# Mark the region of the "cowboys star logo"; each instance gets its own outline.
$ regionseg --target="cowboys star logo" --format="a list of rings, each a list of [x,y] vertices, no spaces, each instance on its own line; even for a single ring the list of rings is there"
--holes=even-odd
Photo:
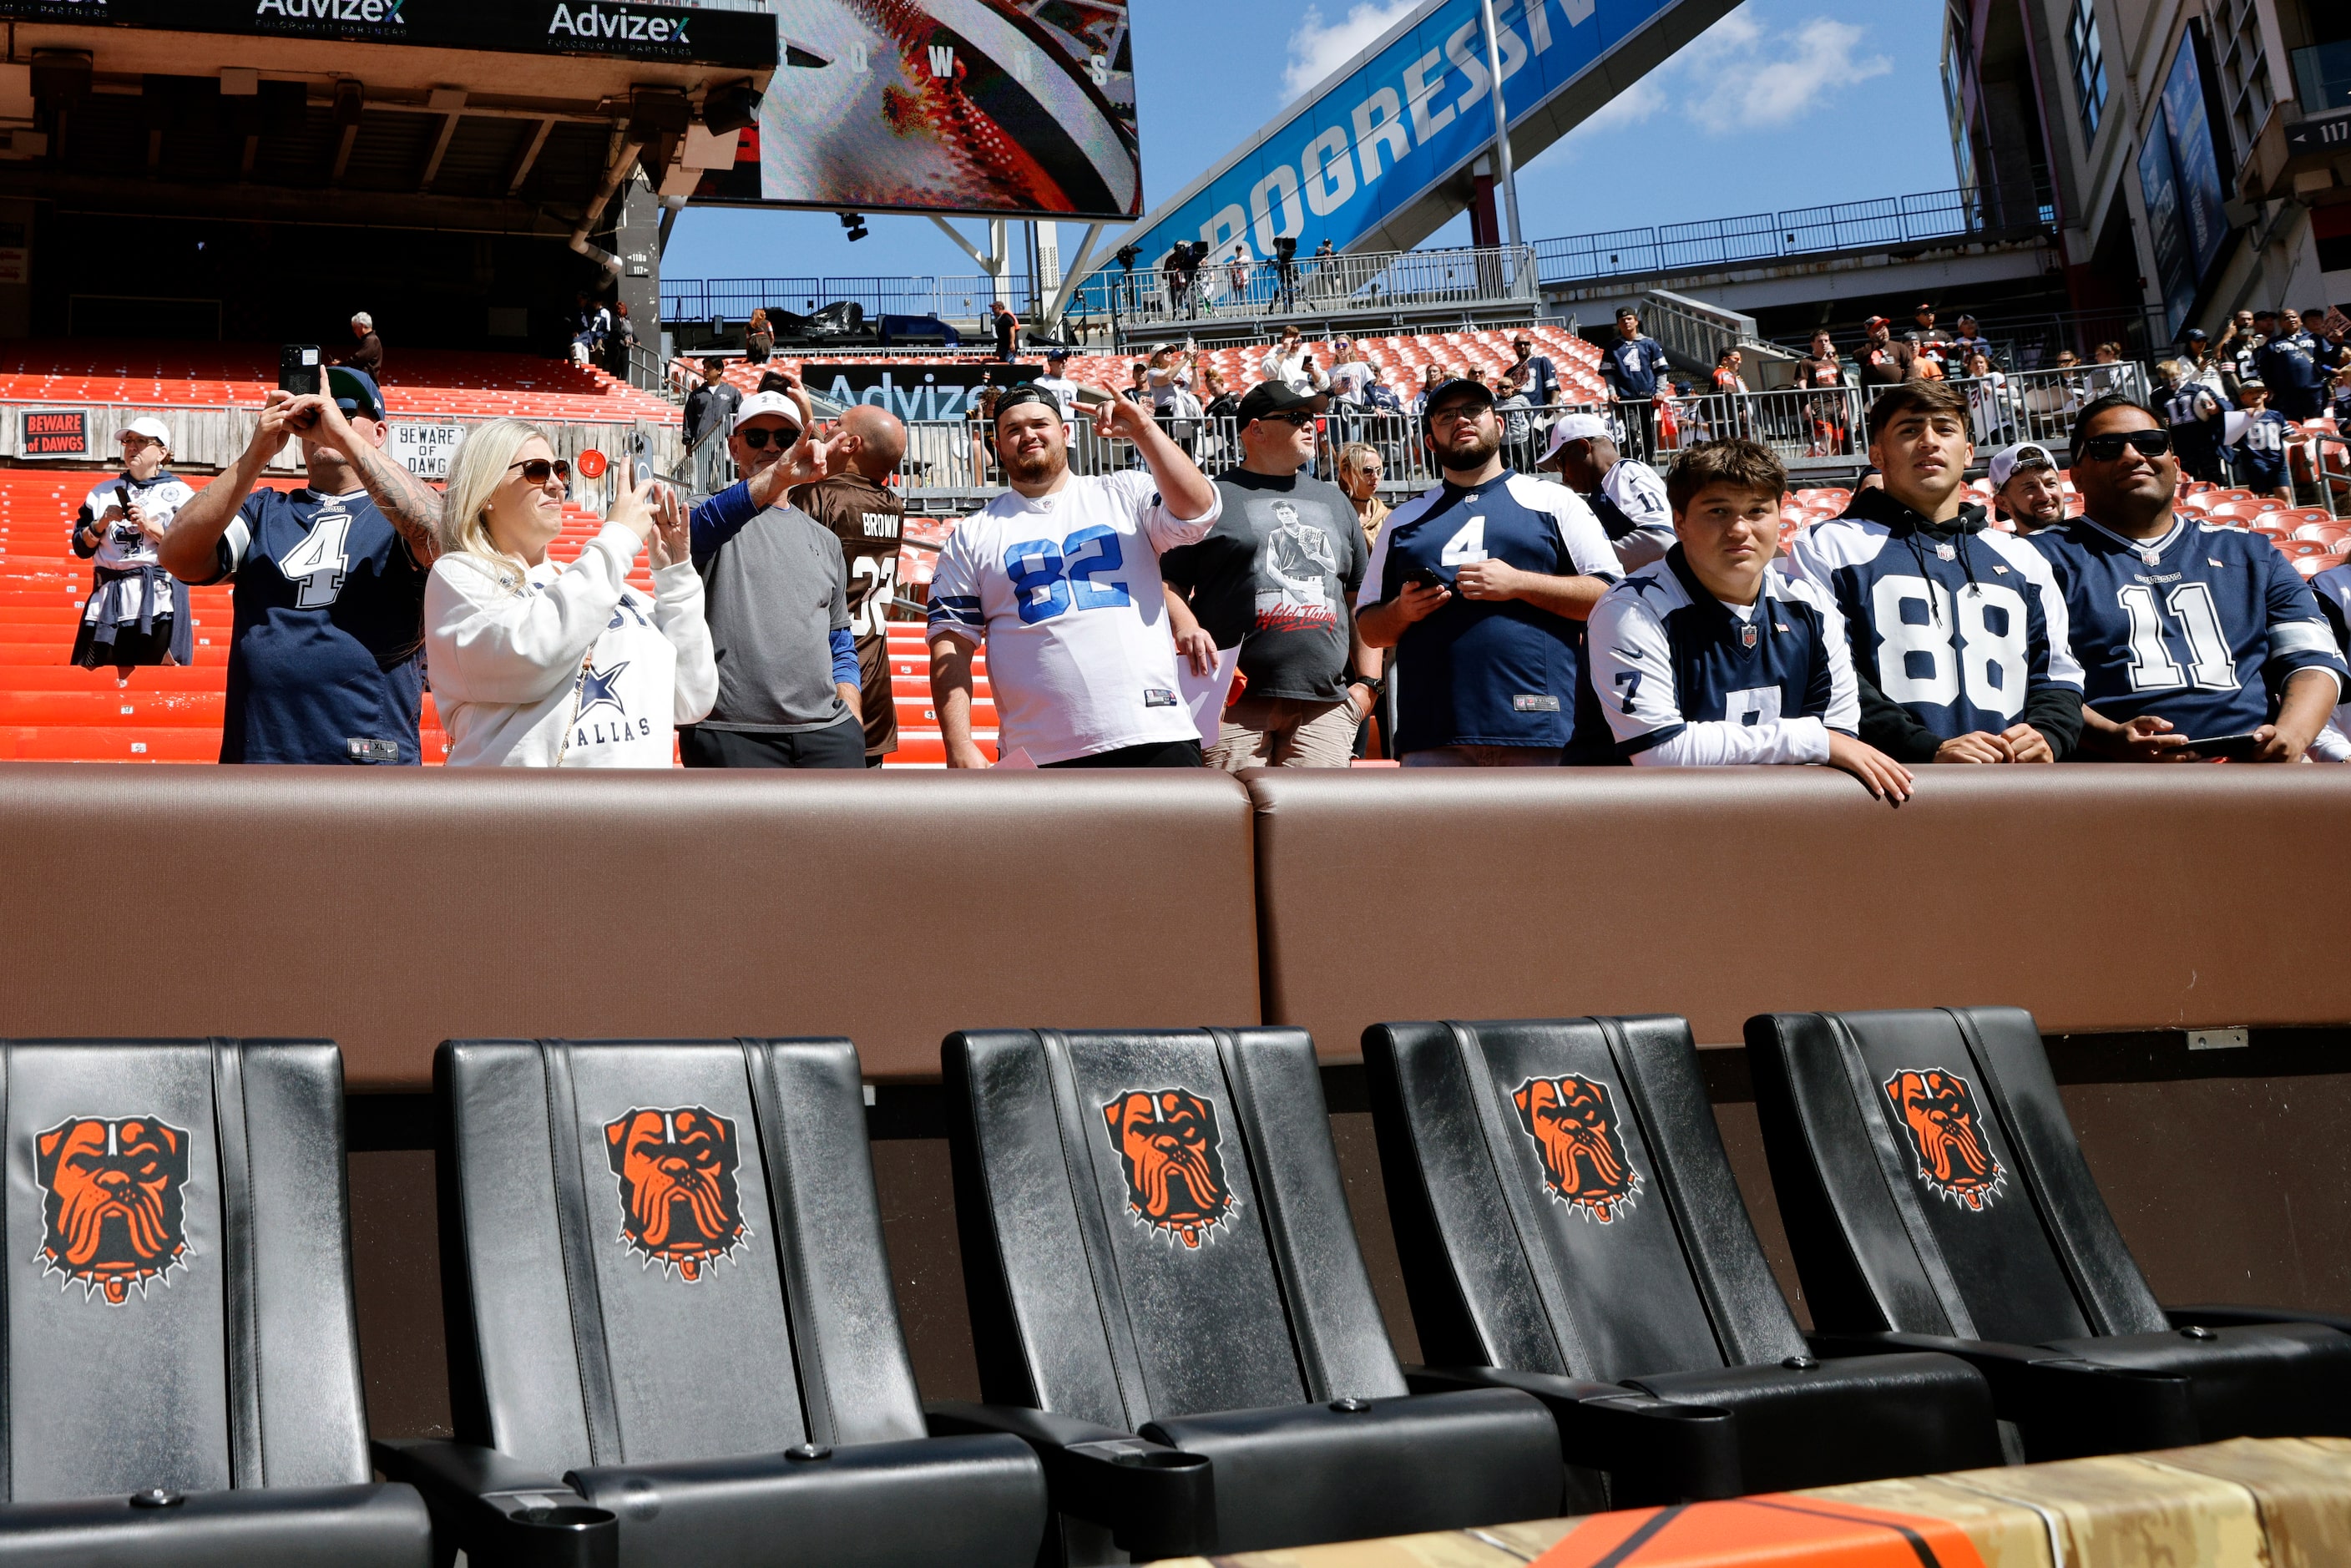
[[[1990,1206],[2005,1187],[2005,1171],[1984,1138],[1980,1115],[1967,1080],[1944,1069],[1914,1069],[1896,1071],[1882,1085],[1918,1160],[1917,1176],[1930,1189],[1975,1213]]]
[[[74,1117],[36,1136],[36,1178],[42,1194],[45,1236],[34,1260],[65,1280],[65,1290],[79,1282],[86,1301],[96,1295],[113,1307],[125,1304],[135,1289],[143,1300],[148,1283],[186,1265],[191,1249],[184,1233],[183,1188],[189,1167],[189,1134],[150,1115],[118,1119]]]
[[[1195,1250],[1228,1215],[1235,1200],[1225,1182],[1214,1105],[1188,1090],[1176,1087],[1120,1093],[1102,1107],[1112,1145],[1121,1156],[1126,1176],[1130,1213],[1141,1223]]]
[[[1534,1140],[1542,1159],[1546,1192],[1585,1219],[1609,1224],[1634,1206],[1644,1180],[1625,1153],[1611,1097],[1604,1083],[1571,1072],[1555,1078],[1526,1080],[1512,1094],[1523,1130]]]
[[[629,666],[630,661],[622,661],[603,671],[598,671],[590,666],[583,666],[580,678],[579,717],[583,719],[598,706],[608,705],[625,714],[624,702],[615,689],[621,675]]]
[[[663,1109],[632,1109],[603,1125],[610,1166],[617,1181],[622,1212],[621,1242],[647,1262],[689,1284],[702,1281],[716,1260],[731,1257],[750,1233],[742,1218],[736,1172],[739,1164],[735,1123],[700,1106]]]

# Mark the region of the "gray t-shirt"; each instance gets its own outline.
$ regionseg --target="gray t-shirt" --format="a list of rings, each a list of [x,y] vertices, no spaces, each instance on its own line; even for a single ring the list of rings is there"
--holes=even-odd
[[[806,732],[835,725],[848,714],[834,683],[831,632],[850,628],[844,553],[837,536],[797,507],[787,505],[763,510],[696,563],[706,587],[705,614],[711,632],[719,681],[717,702],[703,726],[713,729],[775,733]]]
[[[1347,601],[1361,586],[1370,553],[1360,524],[1343,494],[1328,481],[1301,475],[1274,478],[1235,468],[1217,477],[1223,512],[1201,542],[1169,551],[1160,559],[1164,580],[1188,591],[1195,614],[1220,648],[1241,647],[1238,663],[1250,695],[1328,703],[1342,697],[1351,644],[1352,614]]]

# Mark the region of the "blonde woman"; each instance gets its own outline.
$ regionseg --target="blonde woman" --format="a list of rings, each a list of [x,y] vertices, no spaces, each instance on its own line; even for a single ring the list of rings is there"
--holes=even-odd
[[[1368,543],[1375,543],[1380,529],[1392,509],[1378,497],[1378,487],[1384,474],[1383,461],[1377,449],[1369,444],[1358,442],[1346,444],[1338,455],[1337,483],[1353,507]]]
[[[453,460],[440,526],[441,553],[426,587],[424,608],[428,668],[442,725],[451,739],[449,765],[664,768],[672,765],[674,727],[702,719],[716,703],[717,680],[700,577],[691,563],[687,518],[674,494],[652,483],[622,491],[600,530],[568,568],[548,559],[548,548],[559,533],[568,469],[538,426],[502,418],[475,428]],[[625,582],[637,554],[650,543],[655,592],[650,601]]]

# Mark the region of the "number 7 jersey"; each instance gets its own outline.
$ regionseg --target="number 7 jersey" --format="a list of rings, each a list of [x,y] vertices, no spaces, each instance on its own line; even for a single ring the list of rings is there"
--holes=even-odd
[[[2104,716],[2118,721],[2142,715],[2160,716],[2190,738],[2248,733],[2269,721],[2288,676],[2305,667],[2328,671],[2341,698],[2346,668],[2310,589],[2268,538],[2211,526],[2181,515],[2163,537],[2143,541],[2126,539],[2083,517],[2038,536],[2066,600],[2085,671],[2086,701]]]
[[[1168,511],[1147,472],[1130,471],[1102,476],[1072,476],[1061,489],[1032,500],[1009,490],[956,528],[942,554],[931,587],[927,638],[953,637],[985,649],[998,715],[999,755],[1021,750],[1040,766],[1134,745],[1198,739],[1198,730],[1177,692],[1176,665],[1158,560],[1160,553],[1203,538],[1221,514],[1221,497],[1199,517],[1180,521]]]

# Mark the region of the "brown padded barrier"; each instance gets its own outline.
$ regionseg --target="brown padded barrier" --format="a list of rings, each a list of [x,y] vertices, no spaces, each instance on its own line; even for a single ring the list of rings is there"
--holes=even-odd
[[[2351,981],[2336,895],[2351,883],[2351,768],[2064,766],[1920,768],[1916,797],[1897,811],[1872,800],[1854,779],[1825,768],[1255,771],[1244,776],[1256,807],[1265,1021],[1307,1027],[1327,1060],[1356,1060],[1363,1028],[1378,1020],[1671,1012],[1688,1016],[1700,1042],[1738,1041],[1746,1018],[1762,1011],[2000,1003],[2030,1009],[2046,1034],[2229,1025],[2334,1025],[2351,1020]]]
[[[1216,773],[947,777],[943,774],[551,775],[500,770],[115,768],[26,764],[0,766],[0,1036],[325,1036],[340,1042],[353,1091],[427,1089],[433,1048],[444,1037],[849,1035],[872,1078],[936,1078],[940,1040],[961,1027],[1239,1025],[1259,1021],[1249,810],[1240,786]]]

